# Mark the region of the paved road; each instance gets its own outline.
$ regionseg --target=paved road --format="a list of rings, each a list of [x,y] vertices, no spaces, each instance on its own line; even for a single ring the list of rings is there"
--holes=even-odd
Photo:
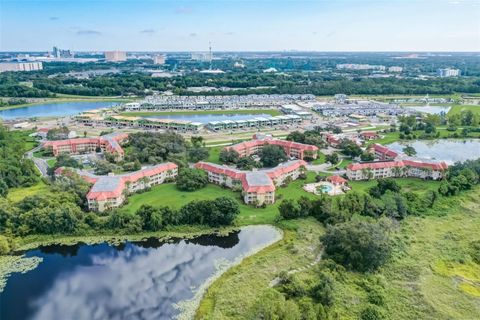
[[[327,169],[331,167],[331,164],[322,164],[316,165],[310,164],[306,166],[306,169],[309,171],[319,172],[333,174],[341,175],[346,173],[346,170],[342,170],[330,171]]]
[[[25,153],[25,157],[33,160],[37,168],[40,172],[42,176],[47,177],[48,175],[48,167],[49,167],[46,161],[46,160],[39,158],[34,157],[33,154],[35,152],[40,150],[42,146],[38,146],[33,149]]]

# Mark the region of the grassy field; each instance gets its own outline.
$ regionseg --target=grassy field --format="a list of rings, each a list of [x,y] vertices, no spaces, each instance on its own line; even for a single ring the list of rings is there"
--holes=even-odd
[[[480,106],[478,105],[456,105],[452,106],[448,113],[448,115],[452,115],[461,113],[463,111],[471,111],[476,114],[480,114]]]
[[[196,319],[245,319],[249,308],[269,285],[270,281],[282,272],[304,267],[313,262],[319,253],[319,238],[324,232],[324,227],[314,219],[307,219],[288,222],[280,225],[284,231],[284,238],[277,243],[246,259],[238,266],[234,267],[229,270],[209,288],[197,311]]]
[[[124,112],[120,115],[129,116],[138,116],[145,117],[150,116],[173,115],[189,115],[212,114],[267,114],[273,116],[281,115],[280,111],[276,109],[257,109],[245,110],[205,110],[183,111],[170,111],[148,112]]]
[[[225,189],[217,185],[209,184],[203,189],[192,192],[183,192],[178,190],[174,184],[165,184],[154,187],[151,191],[134,195],[129,198],[129,203],[122,209],[133,213],[143,204],[148,204],[154,206],[169,206],[174,208],[178,208],[193,200],[204,200],[213,199],[223,196],[231,197],[235,199],[239,202],[241,212],[236,225],[260,224],[273,223],[278,216],[278,206],[282,199],[298,199],[301,195],[314,198],[316,196],[303,190],[302,187],[304,183],[314,182],[315,174],[310,172],[306,180],[298,180],[291,182],[287,188],[278,188],[276,192],[276,203],[265,208],[256,208],[243,203],[240,192],[234,192],[229,189]]]
[[[219,157],[221,150],[225,147],[221,146],[218,146],[220,147],[210,147],[209,150],[209,156],[205,161],[213,163],[221,164]]]
[[[30,187],[13,188],[9,189],[9,191],[7,195],[7,199],[12,200],[10,201],[17,202],[23,200],[25,197],[30,196],[41,193],[43,194],[47,192],[48,192],[48,188],[46,184],[42,181]]]
[[[323,155],[323,153],[319,151],[318,153],[318,157],[313,162],[312,160],[312,164],[322,164],[326,162],[325,155],[324,153]]]
[[[396,178],[395,181],[398,185],[402,187],[402,191],[409,191],[422,193],[429,190],[436,191],[441,183],[440,181],[424,180],[413,178]],[[377,184],[376,180],[371,180],[369,181],[349,181],[348,183],[352,188],[352,190],[363,192],[368,192],[368,189],[372,187]]]
[[[455,319],[470,320],[477,319],[480,312],[480,265],[471,260],[471,242],[480,240],[480,205],[477,200],[480,195],[480,188],[456,198],[442,198],[427,217],[409,217],[399,224],[394,234],[396,249],[391,259],[378,272],[365,274],[346,271],[340,268],[335,271],[334,304],[331,310],[340,319],[359,319],[360,312],[369,304],[368,286],[372,283],[379,283],[382,287],[383,304],[380,308],[385,315],[385,319],[397,320],[410,319],[423,319],[440,320]],[[285,238],[278,243],[245,260],[240,264],[227,272],[209,288],[197,312],[196,319],[248,319],[247,312],[270,283],[280,272],[305,267],[296,275],[307,283],[318,277],[318,269],[309,265],[321,245],[318,240],[324,229],[321,225],[312,219],[306,220],[292,220],[280,225],[285,232]]]

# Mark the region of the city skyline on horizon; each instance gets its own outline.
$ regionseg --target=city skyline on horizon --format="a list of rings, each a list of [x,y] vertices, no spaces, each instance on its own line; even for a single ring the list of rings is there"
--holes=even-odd
[[[218,1],[126,0],[122,1],[104,0],[96,1],[36,0],[0,0],[0,51],[49,51],[54,46],[75,51],[103,51],[118,50],[132,52],[181,52],[208,51],[208,43],[212,43],[214,52],[470,52],[480,52],[480,3],[476,1],[427,0],[423,1],[363,1],[343,0],[339,1],[277,0],[252,1],[244,0]]]

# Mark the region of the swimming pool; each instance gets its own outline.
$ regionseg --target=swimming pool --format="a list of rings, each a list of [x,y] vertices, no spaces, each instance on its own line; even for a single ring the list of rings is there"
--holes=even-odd
[[[320,188],[321,188],[321,192],[324,193],[328,193],[332,191],[333,189],[333,187],[332,186],[327,184],[322,184]]]

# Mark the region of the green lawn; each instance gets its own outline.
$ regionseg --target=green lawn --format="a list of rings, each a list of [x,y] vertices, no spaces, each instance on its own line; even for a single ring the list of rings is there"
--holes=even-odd
[[[353,162],[352,159],[347,158],[343,158],[341,164],[340,162],[339,168],[344,169],[351,163]]]
[[[221,164],[219,157],[221,151],[224,147],[222,146],[218,146],[220,147],[210,147],[209,150],[209,157],[204,161],[214,163]]]
[[[127,116],[136,116],[145,117],[150,116],[173,115],[188,115],[211,114],[267,114],[273,116],[281,115],[282,114],[279,110],[275,109],[257,109],[245,110],[204,110],[182,111],[169,111],[147,112],[124,112],[120,115]]]
[[[25,197],[34,195],[40,193],[44,194],[44,193],[48,192],[48,188],[46,184],[42,181],[30,187],[11,188],[8,193],[7,195],[7,199],[12,200],[10,201],[17,202],[23,200]]]
[[[46,160],[47,164],[50,168],[54,167],[54,165],[55,165],[57,161],[56,158],[52,158],[54,159],[50,159]]]
[[[312,164],[318,165],[316,164],[322,164],[326,162],[325,155],[324,153],[323,155],[323,153],[319,151],[318,153],[318,157],[313,162],[312,160]]]
[[[424,180],[419,179],[415,178],[395,178],[396,183],[402,187],[402,191],[411,191],[415,192],[422,193],[429,190],[437,191],[441,183],[440,181]],[[349,181],[348,183],[352,188],[352,190],[363,192],[368,192],[368,189],[372,187],[377,184],[376,180],[370,180],[368,181]]]
[[[223,196],[231,197],[237,200],[240,206],[241,212],[237,222],[240,225],[274,223],[275,219],[278,215],[278,206],[282,199],[298,199],[301,195],[314,198],[317,196],[307,192],[302,189],[303,184],[314,181],[315,174],[309,171],[307,180],[297,180],[293,182],[286,188],[278,188],[276,192],[276,203],[265,208],[256,208],[244,204],[240,192],[234,192],[229,189],[225,189],[219,186],[213,184],[209,184],[204,188],[200,190],[192,192],[187,192],[179,191],[174,184],[165,184],[154,187],[151,191],[134,195],[129,198],[129,203],[122,209],[133,213],[143,204],[148,204],[154,206],[168,206],[174,208],[179,208],[191,201],[196,200],[208,200]]]
[[[23,140],[24,148],[25,152],[32,149],[38,145],[38,141],[36,141],[34,137],[29,137],[29,135],[35,131],[32,130],[22,130],[18,131],[11,131],[11,132],[14,137],[14,138]]]
[[[455,105],[449,110],[448,115],[452,115],[461,113],[463,111],[471,111],[476,114],[479,114],[480,116],[480,105]]]

